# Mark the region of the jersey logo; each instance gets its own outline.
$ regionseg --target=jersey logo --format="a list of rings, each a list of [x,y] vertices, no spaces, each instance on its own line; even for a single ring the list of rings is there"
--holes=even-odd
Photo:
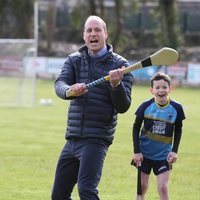
[[[158,121],[154,121],[154,124],[152,128],[153,130],[152,131],[154,134],[165,135],[166,122]]]
[[[168,115],[168,119],[170,122],[173,116],[173,113],[171,112],[169,112]]]

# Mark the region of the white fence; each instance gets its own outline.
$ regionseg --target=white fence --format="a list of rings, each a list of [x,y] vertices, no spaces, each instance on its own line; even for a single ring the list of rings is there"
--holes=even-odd
[[[179,62],[175,64],[176,65],[165,67],[166,66],[161,66],[157,67],[155,66],[137,70],[132,72],[136,81],[148,81],[151,76],[157,71],[163,71],[167,73],[175,82],[176,80],[176,84],[189,85],[199,86],[200,84],[200,63],[184,62]],[[25,74],[26,75],[30,75],[35,74],[39,77],[50,78],[55,78],[60,72],[63,65],[66,60],[66,58],[47,57],[25,57],[23,61],[23,66]],[[11,69],[16,69],[17,71],[18,61],[14,60],[11,64],[6,62],[6,58],[0,60],[0,72],[1,70],[2,69],[6,70],[5,69],[9,70],[11,66],[13,68]],[[130,62],[133,63],[137,61],[135,61]]]

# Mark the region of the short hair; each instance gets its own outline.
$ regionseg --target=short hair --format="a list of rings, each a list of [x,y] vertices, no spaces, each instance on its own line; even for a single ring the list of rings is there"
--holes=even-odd
[[[170,77],[166,74],[162,72],[157,72],[151,79],[151,87],[153,87],[153,82],[157,80],[162,80],[166,81],[169,85],[170,86],[171,85],[171,81]]]
[[[98,16],[94,15],[90,15],[86,20],[84,26],[84,32],[85,30],[85,26],[87,22],[91,19],[97,20],[101,22],[103,26],[105,32],[106,31],[107,33],[107,28],[106,24],[104,20]]]

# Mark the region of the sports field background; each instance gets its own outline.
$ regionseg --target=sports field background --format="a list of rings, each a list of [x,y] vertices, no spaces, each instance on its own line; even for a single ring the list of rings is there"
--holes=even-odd
[[[53,88],[53,81],[37,80],[36,95],[37,100],[35,107],[26,108],[0,107],[0,200],[49,200],[53,181],[56,164],[59,154],[65,142],[64,136],[66,119],[67,119],[66,113],[68,102],[62,100],[56,97]],[[179,150],[179,158],[172,171],[170,181],[170,199],[175,200],[200,200],[200,160],[199,145],[200,135],[199,128],[200,116],[199,118],[200,108],[199,103],[200,95],[199,88],[194,89],[184,88],[175,88],[171,94],[172,98],[182,103],[187,118],[184,122],[183,135]],[[127,113],[119,116],[119,121],[114,142],[110,148],[106,158],[101,182],[99,186],[100,198],[103,200],[133,200],[134,194],[136,190],[136,170],[129,164],[132,157],[132,124],[134,120],[134,112],[142,101],[151,97],[148,86],[134,86],[132,94],[133,99],[131,107]],[[154,200],[158,199],[156,188],[156,178],[152,173],[151,178],[149,191],[147,196],[147,200]],[[42,106],[38,104],[40,98],[51,98],[53,102],[52,106]],[[79,200],[76,188],[74,194],[74,199]]]

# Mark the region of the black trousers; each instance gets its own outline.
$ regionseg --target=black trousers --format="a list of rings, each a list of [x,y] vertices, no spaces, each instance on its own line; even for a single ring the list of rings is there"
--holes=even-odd
[[[68,140],[65,145],[61,153],[58,161],[56,170],[54,183],[51,196],[52,200],[72,200],[71,194],[76,183],[78,184],[78,189],[80,200],[99,200],[98,194],[98,190],[97,188],[101,178],[103,165],[105,158],[109,145],[103,141],[99,139],[76,139],[74,140]]]

